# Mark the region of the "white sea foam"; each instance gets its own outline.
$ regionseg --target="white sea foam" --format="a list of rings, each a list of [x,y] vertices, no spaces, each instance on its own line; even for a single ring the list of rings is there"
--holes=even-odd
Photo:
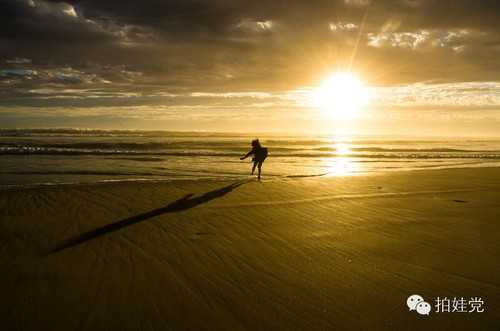
[[[48,129],[44,130],[0,130],[0,185],[28,185],[44,183],[50,184],[114,181],[149,180],[220,179],[246,178],[252,165],[238,159],[250,149],[250,141],[256,135],[209,133],[179,133],[152,131],[114,131],[94,130]],[[500,140],[416,139],[369,137],[332,138],[323,136],[317,137],[260,136],[262,142],[269,149],[270,154],[264,165],[264,175],[268,178],[292,178],[312,176],[343,176],[384,171],[395,171],[419,169],[436,169],[466,167],[500,166]]]

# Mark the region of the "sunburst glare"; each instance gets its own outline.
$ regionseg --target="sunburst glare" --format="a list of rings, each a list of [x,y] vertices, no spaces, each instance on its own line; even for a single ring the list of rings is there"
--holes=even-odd
[[[322,110],[326,116],[341,119],[350,119],[356,117],[361,109],[367,105],[372,98],[372,91],[357,77],[350,73],[335,73],[330,75],[327,79],[322,82],[320,86],[312,91],[310,98],[311,103],[316,107]]]

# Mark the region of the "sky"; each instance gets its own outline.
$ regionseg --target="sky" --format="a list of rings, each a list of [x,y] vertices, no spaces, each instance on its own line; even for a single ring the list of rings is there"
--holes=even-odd
[[[500,2],[496,0],[298,0],[251,1],[247,0],[149,0],[136,1],[68,0],[64,2],[44,0],[0,0],[0,128],[68,127],[110,129],[152,129],[157,130],[316,133],[334,133],[345,130],[360,134],[394,134],[456,136],[500,136]],[[333,72],[349,72],[358,77],[373,92],[369,104],[350,123],[323,115],[309,100],[312,91]]]

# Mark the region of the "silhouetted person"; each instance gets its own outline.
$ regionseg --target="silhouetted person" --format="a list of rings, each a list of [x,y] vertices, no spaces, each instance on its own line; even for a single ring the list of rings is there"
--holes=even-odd
[[[252,162],[253,160],[252,175],[253,175],[256,167],[258,167],[258,179],[260,180],[261,175],[261,171],[262,165],[268,154],[267,148],[262,147],[258,139],[256,139],[252,141],[252,150],[245,155],[245,156],[240,158],[240,160],[243,160],[251,155],[253,155],[253,157]]]

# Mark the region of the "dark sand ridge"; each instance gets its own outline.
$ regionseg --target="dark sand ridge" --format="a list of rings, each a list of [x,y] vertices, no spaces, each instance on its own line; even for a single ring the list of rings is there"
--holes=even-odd
[[[269,329],[299,330],[498,330],[500,326],[500,195],[500,168],[406,172],[357,177],[301,179],[244,184],[227,182],[119,183],[0,191],[0,237],[2,320],[6,330],[161,330],[169,329],[210,330]],[[406,297],[416,292],[430,301],[437,296],[483,297],[487,312],[480,314],[432,314],[425,318],[407,310]]]

